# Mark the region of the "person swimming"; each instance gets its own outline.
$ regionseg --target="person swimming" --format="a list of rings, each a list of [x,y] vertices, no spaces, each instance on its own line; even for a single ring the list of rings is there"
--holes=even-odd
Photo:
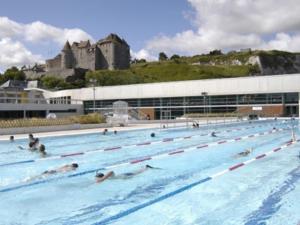
[[[33,134],[30,133],[28,136],[29,143],[34,142],[35,138],[34,138]]]
[[[43,175],[47,174],[51,175],[49,174],[63,173],[75,170],[80,166],[76,163],[71,163],[73,164],[68,164],[63,166],[56,169],[51,170],[47,170],[42,173]]]
[[[39,138],[35,138],[34,140],[29,143],[29,150],[33,151],[38,150],[39,144]]]
[[[194,121],[192,125],[193,128],[199,128],[199,123],[196,121]]]
[[[41,144],[39,147],[39,150],[38,148],[41,157],[46,157],[47,156],[47,152],[44,150],[46,150],[45,145]]]
[[[28,147],[29,148],[27,148],[23,146],[19,145],[18,148],[22,150],[27,150],[25,149],[32,151],[34,151],[38,150],[39,144],[39,140],[37,137],[36,139],[30,142],[29,141]]]
[[[242,157],[247,156],[251,153],[252,153],[254,149],[252,148],[248,149],[244,150],[246,151],[241,152],[236,155],[237,157],[242,156]]]
[[[211,134],[212,137],[217,137],[215,132],[213,131]]]
[[[10,142],[14,142],[14,136],[10,136]]]
[[[133,177],[144,172],[148,169],[160,169],[162,168],[153,167],[149,165],[146,165],[146,166],[138,170],[131,172],[124,173],[122,174],[116,175],[114,171],[110,171],[106,174],[100,172],[96,172],[95,178],[97,183],[103,182],[105,180],[109,178],[112,179],[128,179]]]
[[[25,180],[27,182],[38,179],[47,177],[48,176],[56,174],[61,173],[69,172],[77,169],[80,166],[76,163],[71,163],[73,164],[69,164],[56,168],[57,169],[47,170],[45,171],[39,175],[31,177]]]
[[[151,135],[151,137],[155,137],[155,133],[151,133],[150,137]]]

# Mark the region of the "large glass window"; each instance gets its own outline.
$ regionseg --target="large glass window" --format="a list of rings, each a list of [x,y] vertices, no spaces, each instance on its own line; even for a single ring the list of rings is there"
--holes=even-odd
[[[284,95],[285,101],[284,99],[285,103],[290,103],[290,104],[292,103],[297,104],[299,100],[299,98],[298,93],[287,93]]]

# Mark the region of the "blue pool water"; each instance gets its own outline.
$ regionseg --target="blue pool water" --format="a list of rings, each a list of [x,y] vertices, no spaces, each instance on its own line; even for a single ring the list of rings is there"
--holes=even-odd
[[[187,225],[198,224],[209,225],[272,224],[276,225],[289,224],[297,225],[300,221],[300,176],[299,141],[279,151],[239,168],[216,177],[212,176],[233,166],[284,145],[291,139],[291,121],[269,120],[250,123],[245,122],[225,125],[212,125],[198,129],[187,128],[173,129],[155,129],[120,132],[116,135],[112,133],[105,135],[98,133],[83,135],[39,138],[51,155],[42,161],[37,153],[19,149],[18,145],[27,146],[27,140],[16,140],[13,144],[6,141],[0,142],[0,224],[54,224],[170,224]],[[116,174],[132,172],[147,165],[162,168],[158,170],[148,170],[129,179],[109,179],[101,183],[95,183],[94,176],[97,169],[110,167],[100,171],[105,173],[112,169]],[[75,171],[55,175],[35,180],[27,181],[31,177],[41,174],[43,171],[52,169],[74,162],[79,163],[79,168]],[[236,154],[250,148],[254,151],[246,157],[236,157]],[[62,155],[81,152],[85,154],[69,157],[53,158]],[[300,135],[298,121],[294,121],[296,137]],[[127,163],[149,157],[153,158],[139,163]],[[168,155],[168,153],[183,150],[181,154]],[[209,136],[212,131],[216,131],[217,137]],[[102,151],[114,147],[122,147],[114,150]],[[152,132],[157,135],[153,138],[149,137]],[[207,145],[204,149],[194,147]],[[240,140],[239,137],[249,137]],[[13,165],[5,164],[17,162]],[[32,161],[25,163],[16,163],[28,161]],[[221,142],[227,140],[226,144]]]

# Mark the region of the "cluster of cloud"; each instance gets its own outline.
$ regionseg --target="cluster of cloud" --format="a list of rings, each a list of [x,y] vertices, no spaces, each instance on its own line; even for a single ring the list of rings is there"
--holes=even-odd
[[[42,43],[48,43],[52,42],[61,45],[67,40],[72,41],[70,42],[89,39],[93,41],[93,38],[88,34],[82,30],[77,28],[71,29],[66,29],[58,28],[48,24],[43,23],[39,21],[27,24],[18,23],[6,17],[0,17],[0,52],[1,50],[0,59],[0,68],[7,68],[11,66],[21,66],[25,64],[33,64],[37,62],[42,62],[43,58],[41,55],[33,54],[30,50],[26,48],[24,44],[26,42],[35,44]]]
[[[223,51],[236,50],[243,48],[264,49],[274,49],[290,51],[300,51],[300,5],[297,0],[234,0],[187,0],[193,9],[193,16],[187,16],[191,19],[194,29],[183,31],[173,36],[159,35],[148,42],[144,49],[141,50],[141,56],[147,56],[151,59],[160,52],[163,51],[169,55],[174,54],[180,54],[189,55],[205,53],[214,49],[222,49]]]
[[[191,5],[191,13],[184,12],[184,17],[189,19],[192,25],[192,29],[182,31],[173,36],[169,36],[161,34],[153,38],[147,42],[144,48],[136,52],[131,52],[132,58],[144,59],[152,61],[157,59],[159,52],[164,52],[171,56],[172,54],[187,55],[191,55],[205,53],[215,49],[220,49],[224,51],[237,50],[242,48],[265,49],[274,49],[290,51],[300,51],[300,5],[297,0],[185,0]],[[32,64],[43,60],[42,56],[31,52],[25,45],[28,43],[38,44],[39,43],[54,43],[60,46],[67,40],[72,42],[89,39],[93,41],[93,39],[89,34],[82,30],[77,28],[71,29],[60,28],[38,21],[26,24],[16,22],[6,17],[0,17],[0,69],[6,68],[13,65],[20,66],[26,64]]]

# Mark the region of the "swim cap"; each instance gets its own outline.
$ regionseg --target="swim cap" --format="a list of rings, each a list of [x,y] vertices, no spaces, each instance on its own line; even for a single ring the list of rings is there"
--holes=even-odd
[[[100,172],[96,172],[96,173],[95,177],[100,178],[101,178],[105,175],[104,174]]]

